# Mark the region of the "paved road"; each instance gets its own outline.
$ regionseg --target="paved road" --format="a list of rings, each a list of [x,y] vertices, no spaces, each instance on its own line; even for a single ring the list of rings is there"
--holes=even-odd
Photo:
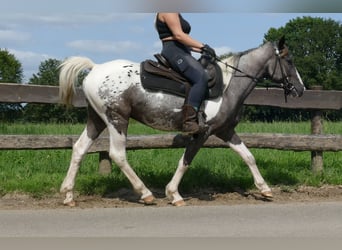
[[[180,208],[170,207],[156,207],[81,209],[33,210],[0,210],[0,236],[5,237],[76,237],[80,236],[85,237],[128,237],[167,237],[171,236],[182,237],[196,237],[200,236],[215,237],[329,237],[342,238],[342,202],[326,202],[324,203],[310,203],[278,204],[222,206],[184,207]]]

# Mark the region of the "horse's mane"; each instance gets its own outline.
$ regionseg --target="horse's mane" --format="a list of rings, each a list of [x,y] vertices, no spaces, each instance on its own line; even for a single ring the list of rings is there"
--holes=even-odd
[[[224,87],[223,91],[225,91],[227,89],[231,79],[233,71],[231,67],[226,67],[228,66],[221,65],[221,67],[224,79]],[[239,62],[240,57],[240,53],[236,54],[237,53],[232,53],[221,61],[223,63],[227,65],[232,65],[230,66],[236,67],[238,62]]]
[[[248,54],[258,48],[252,48],[241,52],[237,52],[233,54],[233,56],[240,57],[241,57]]]
[[[257,47],[253,48],[240,52],[233,53],[232,56],[241,57],[250,53],[251,52],[255,51],[255,50],[260,48],[261,47],[265,46],[267,44],[271,44],[271,42],[266,42]]]
[[[253,48],[240,52],[232,53],[225,57],[222,62],[232,66],[235,67],[236,67],[239,61],[242,56],[247,55],[260,48],[268,44],[272,44],[271,42],[267,42],[263,44],[262,44],[258,47]],[[232,76],[233,69],[229,67],[222,67],[223,73],[226,74],[227,80],[226,78],[224,90],[225,91],[229,84]]]

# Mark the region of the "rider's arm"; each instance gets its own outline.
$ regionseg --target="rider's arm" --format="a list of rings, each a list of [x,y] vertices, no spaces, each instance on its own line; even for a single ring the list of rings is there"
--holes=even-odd
[[[189,35],[183,32],[178,14],[179,13],[161,13],[160,16],[161,21],[165,22],[167,24],[173,35],[172,39],[184,44],[185,45],[191,47],[193,51],[197,52],[201,52],[202,47],[203,48],[204,44],[194,39]]]

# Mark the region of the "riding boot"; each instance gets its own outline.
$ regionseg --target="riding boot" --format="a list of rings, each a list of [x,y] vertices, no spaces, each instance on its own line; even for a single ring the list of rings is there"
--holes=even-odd
[[[182,130],[183,133],[192,135],[193,134],[197,134],[205,131],[207,128],[204,124],[200,125],[199,126],[198,119],[198,113],[191,105],[185,104],[182,108],[183,121]]]

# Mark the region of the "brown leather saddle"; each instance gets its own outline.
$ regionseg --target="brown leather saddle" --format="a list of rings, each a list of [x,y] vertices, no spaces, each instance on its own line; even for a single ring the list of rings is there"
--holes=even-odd
[[[155,54],[157,61],[155,61],[148,59],[141,63],[141,79],[142,85],[145,89],[156,92],[160,91],[179,96],[186,98],[191,85],[187,79],[177,72],[173,70],[165,58],[160,54]],[[210,62],[201,58],[199,60],[205,69],[208,74],[209,78],[208,85],[208,89],[206,99],[211,99],[216,98],[222,95],[223,87],[223,80],[221,68],[217,64],[216,62]]]

